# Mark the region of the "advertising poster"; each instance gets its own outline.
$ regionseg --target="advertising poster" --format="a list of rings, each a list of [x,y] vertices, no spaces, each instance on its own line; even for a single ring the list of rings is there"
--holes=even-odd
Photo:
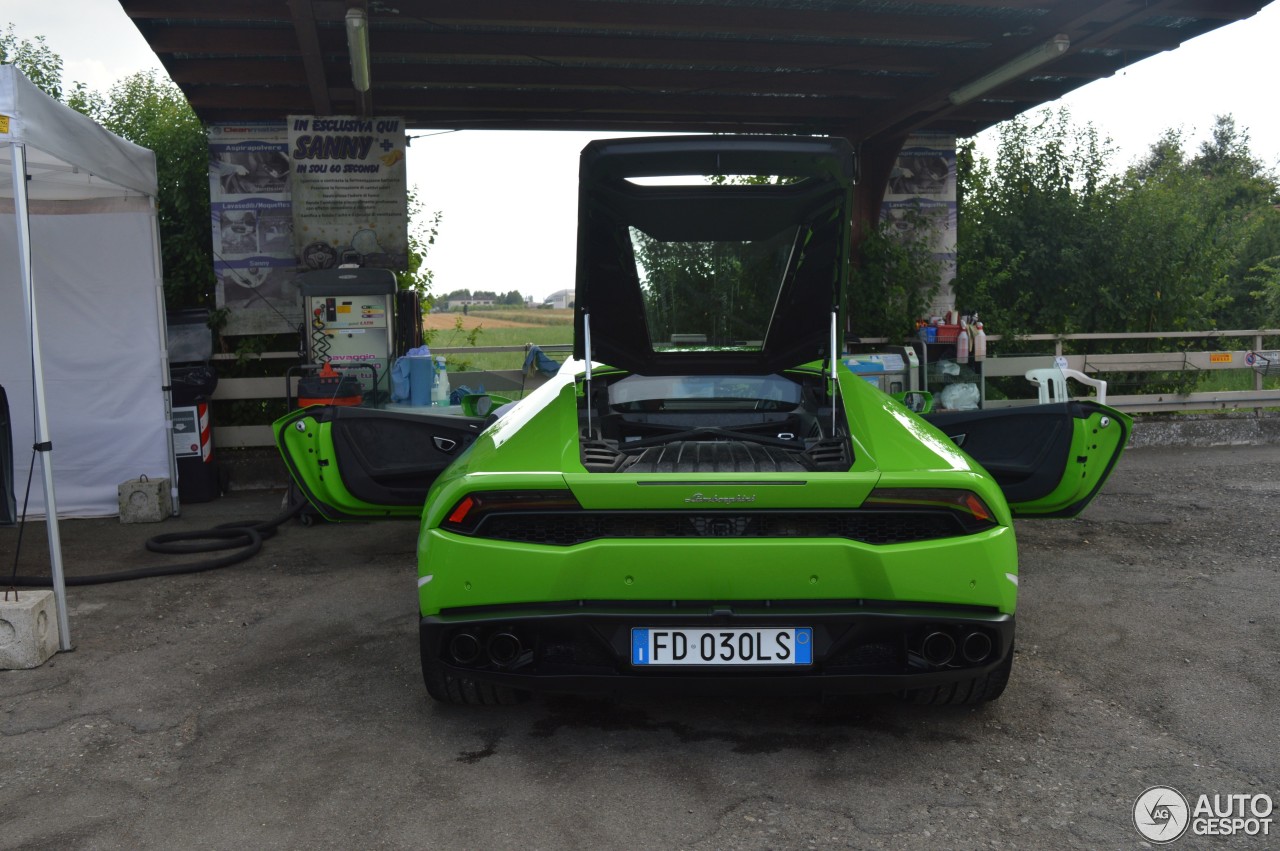
[[[301,297],[294,278],[297,263],[294,248],[286,125],[282,122],[249,122],[239,124],[213,125],[209,127],[211,222],[218,307],[230,310],[224,334],[237,335],[289,332],[297,327],[302,317]]]
[[[891,173],[882,209],[882,220],[891,224],[895,231],[905,236],[915,234],[918,226],[927,228],[931,252],[941,265],[940,289],[931,309],[931,315],[942,315],[955,308],[955,298],[951,286],[956,270],[957,216],[956,185],[956,144],[954,136],[945,134],[920,134],[908,137]]]
[[[397,118],[322,117],[297,115],[288,117],[288,165],[292,181],[292,239],[300,265],[306,270],[332,267],[345,262],[355,262],[363,266],[399,270],[407,267],[407,205],[404,122]]]

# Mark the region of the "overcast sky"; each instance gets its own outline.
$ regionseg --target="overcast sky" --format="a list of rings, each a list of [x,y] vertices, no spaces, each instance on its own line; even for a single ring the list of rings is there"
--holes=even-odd
[[[573,284],[577,154],[592,137],[614,134],[471,131],[433,135],[420,129],[408,152],[408,175],[428,210],[444,212],[439,238],[426,263],[435,273],[437,294],[460,288],[521,291],[539,298]],[[1253,153],[1274,169],[1280,166],[1280,109],[1273,81],[1275,56],[1280,47],[1280,0],[1276,0],[1252,18],[1222,28],[1085,87],[1062,99],[1078,123],[1091,122],[1120,149],[1115,163],[1119,169],[1143,155],[1167,127],[1183,128],[1193,149],[1206,138],[1216,115],[1229,113],[1251,134]],[[50,48],[63,57],[66,78],[102,91],[124,76],[159,64],[116,0],[0,0],[0,28],[12,22],[19,39],[44,35]]]

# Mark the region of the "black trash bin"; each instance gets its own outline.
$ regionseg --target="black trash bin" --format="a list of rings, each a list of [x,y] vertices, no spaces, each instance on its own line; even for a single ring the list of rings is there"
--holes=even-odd
[[[173,437],[173,447],[177,461],[179,501],[195,503],[212,501],[221,494],[219,465],[214,453],[210,402],[218,381],[216,372],[208,362],[212,355],[212,334],[207,324],[210,311],[203,309],[168,311],[168,321]]]
[[[0,526],[13,526],[16,522],[16,505],[14,491],[14,459],[12,447],[12,431],[7,396],[4,387],[0,384]]]

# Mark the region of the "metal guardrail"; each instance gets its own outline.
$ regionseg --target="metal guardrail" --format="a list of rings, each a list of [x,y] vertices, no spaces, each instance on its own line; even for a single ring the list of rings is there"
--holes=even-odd
[[[983,371],[984,379],[1026,375],[1027,370],[1051,366],[1060,357],[1069,368],[1105,379],[1108,374],[1235,370],[1247,370],[1253,375],[1253,388],[1248,390],[1120,395],[1109,391],[1107,404],[1130,413],[1181,411],[1234,411],[1280,407],[1280,390],[1264,389],[1266,369],[1257,369],[1257,359],[1250,363],[1249,353],[1276,352],[1265,347],[1266,340],[1280,338],[1280,329],[1199,332],[1147,332],[1120,334],[1095,333],[1064,335],[1037,334],[1016,338],[1017,344],[1052,343],[1053,355],[987,357]],[[1139,354],[1064,354],[1064,344],[1072,341],[1161,340],[1248,341],[1252,348],[1208,348],[1198,351]],[[283,366],[279,377],[225,378],[220,380],[212,401],[286,399]],[[542,383],[543,378],[517,369],[450,373],[453,385],[483,386],[495,392],[529,391]],[[269,425],[219,426],[214,416],[214,440],[217,447],[230,448],[272,446],[273,439]],[[529,346],[479,346],[432,349],[434,354],[508,353],[524,357]],[[1030,404],[1036,391],[1028,382],[1026,400],[988,401],[988,408]],[[251,358],[261,360],[298,360],[297,352],[266,352]],[[571,344],[541,346],[542,351],[554,354],[571,351]],[[236,355],[214,355],[215,361],[235,361]],[[988,344],[997,346],[1005,338],[990,334]],[[863,339],[862,343],[890,343],[889,339]]]
[[[1191,370],[1206,370],[1249,369],[1244,363],[1248,350],[1200,352],[1131,355],[1062,355],[1068,368],[1105,379],[1109,373],[1162,372],[1183,372]],[[1267,390],[1262,387],[1262,375],[1255,375],[1255,388],[1251,390],[1178,393],[1128,394],[1108,393],[1107,404],[1127,412],[1136,413],[1188,410],[1241,410],[1265,407],[1280,407],[1280,390]],[[984,370],[984,379],[1023,375],[1029,370],[1053,365],[1054,358],[1047,356],[988,358]],[[1016,401],[988,401],[987,407],[1013,406],[1020,403]]]
[[[1280,407],[1280,390],[1265,390],[1265,370],[1260,370],[1250,354],[1263,351],[1266,340],[1280,337],[1280,329],[1180,332],[1139,332],[1123,334],[1086,333],[1067,335],[1032,335],[1016,338],[1019,344],[1042,342],[1053,344],[1053,357],[988,357],[984,377],[1024,375],[1026,370],[1051,365],[1054,359],[1077,371],[1105,379],[1108,374],[1204,371],[1247,370],[1252,376],[1253,389],[1232,391],[1168,392],[1141,394],[1108,393],[1107,404],[1130,413],[1146,413],[1176,411],[1233,411]],[[1064,354],[1064,343],[1075,341],[1134,340],[1164,340],[1247,341],[1252,348],[1207,348],[1197,351],[1084,355]],[[987,340],[998,344],[1002,338],[993,335]]]

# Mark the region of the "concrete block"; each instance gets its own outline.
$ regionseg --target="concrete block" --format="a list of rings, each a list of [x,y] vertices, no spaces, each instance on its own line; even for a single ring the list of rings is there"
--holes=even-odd
[[[59,641],[54,595],[51,590],[33,590],[25,589],[18,592],[0,592],[0,669],[27,669],[39,667],[58,651]]]
[[[139,478],[125,482],[118,486],[119,519],[121,523],[159,522],[172,515],[172,503],[168,478],[150,479],[144,475]]]

